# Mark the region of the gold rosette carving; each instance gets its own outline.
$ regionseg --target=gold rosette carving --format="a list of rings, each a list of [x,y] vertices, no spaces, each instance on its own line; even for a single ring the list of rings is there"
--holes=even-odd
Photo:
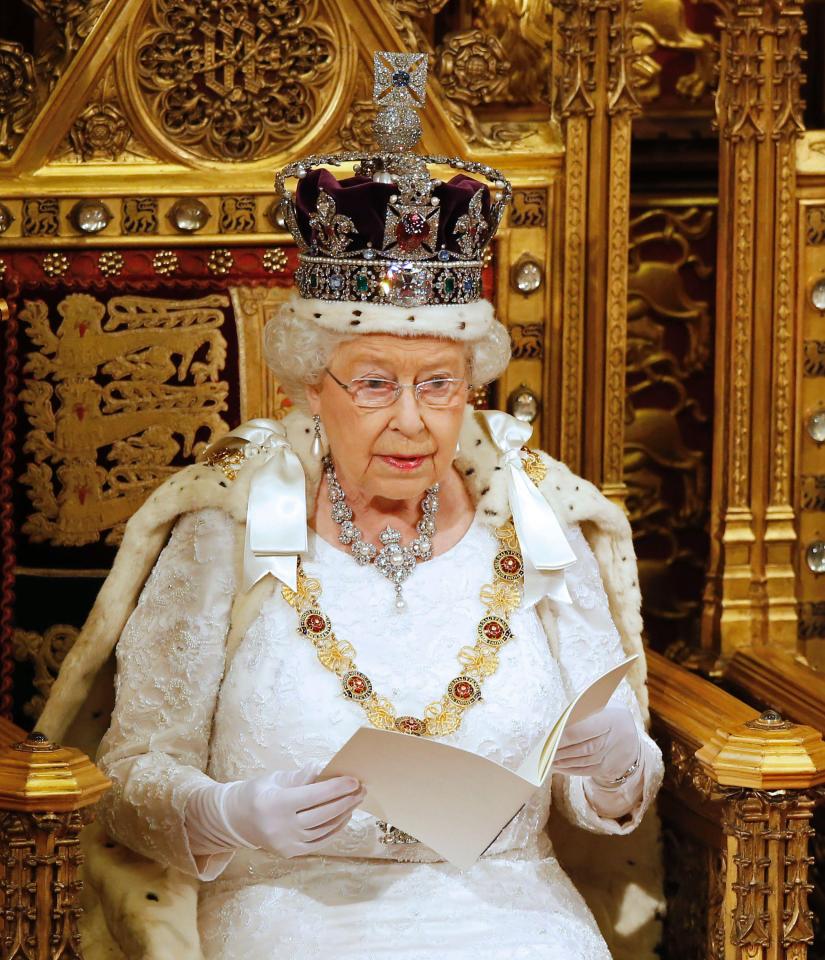
[[[160,126],[163,135],[201,158],[236,162],[260,159],[281,151],[311,128],[337,79],[334,36],[326,3],[315,0],[230,0],[217,4],[203,4],[193,0],[152,0],[135,48],[137,87],[149,116]],[[185,32],[176,26],[186,22]]]

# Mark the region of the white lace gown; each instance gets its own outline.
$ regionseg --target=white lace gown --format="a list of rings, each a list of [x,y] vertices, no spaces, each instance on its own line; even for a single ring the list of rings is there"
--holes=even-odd
[[[555,858],[545,827],[551,814],[598,833],[624,834],[634,830],[662,782],[662,759],[658,746],[644,733],[636,699],[625,679],[613,697],[633,708],[644,745],[644,792],[628,821],[601,816],[589,802],[583,778],[553,774],[481,858],[468,870],[460,871],[423,845],[382,845],[374,817],[358,809],[344,829],[319,845],[318,854],[289,858],[247,849],[194,858],[183,826],[187,796],[205,777],[227,782],[330,758],[367,718],[360,706],[341,695],[339,679],[319,663],[311,642],[296,632],[297,618],[276,584],[239,646],[224,677],[224,649],[235,582],[235,542],[244,529],[221,510],[206,507],[180,517],[117,644],[116,707],[96,760],[115,785],[101,803],[101,820],[113,838],[155,860],[201,878],[198,920],[205,960],[294,960],[333,957],[343,960],[606,960],[610,954],[588,907]],[[338,634],[356,647],[356,663],[401,713],[419,714],[460,670],[457,652],[475,641],[476,625],[485,612],[478,593],[491,579],[496,543],[492,532],[479,517],[451,550],[418,566],[405,585],[406,613],[395,613],[393,586],[379,574],[311,533],[305,571],[322,583],[321,603]],[[514,638],[501,650],[499,670],[484,682],[484,699],[466,711],[460,729],[444,740],[516,768],[579,688],[623,657],[595,560],[578,526],[567,531],[579,561],[565,572],[574,606],[543,601],[543,621],[535,607],[511,615]]]

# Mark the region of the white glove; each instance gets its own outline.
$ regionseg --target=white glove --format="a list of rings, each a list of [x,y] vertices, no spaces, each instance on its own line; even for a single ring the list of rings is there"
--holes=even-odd
[[[563,735],[551,769],[565,776],[580,775],[595,778],[595,782],[605,784],[621,776],[632,766],[640,754],[641,744],[638,730],[632,712],[626,706],[608,706],[587,718],[567,726]]]
[[[272,852],[288,858],[317,851],[317,844],[343,828],[367,792],[354,777],[341,777],[315,782],[325,763],[315,761],[296,771],[275,771],[247,780],[208,784],[194,790],[186,803],[185,820],[191,850],[195,856],[226,851],[240,846]]]

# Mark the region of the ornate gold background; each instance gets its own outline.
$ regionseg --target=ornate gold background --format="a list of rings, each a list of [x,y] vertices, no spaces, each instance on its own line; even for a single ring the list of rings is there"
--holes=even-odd
[[[671,957],[803,958],[813,940],[807,902],[807,840],[815,793],[774,801],[768,791],[723,789],[719,771],[693,756],[721,724],[728,732],[755,711],[671,664],[673,659],[821,729],[815,704],[825,658],[825,581],[804,562],[809,545],[825,537],[825,446],[807,435],[804,419],[825,404],[825,314],[812,303],[814,285],[825,276],[825,133],[803,129],[801,91],[805,8],[789,0],[693,2],[666,0],[230,0],[211,5],[188,0],[7,0],[0,18],[0,309],[6,379],[4,422],[14,464],[0,472],[0,498],[9,506],[0,623],[20,665],[14,693],[20,720],[34,717],[105,573],[129,515],[158,482],[240,418],[281,414],[290,404],[262,362],[260,331],[290,283],[295,257],[273,202],[273,171],[303,152],[371,146],[371,54],[378,49],[427,50],[432,74],[422,148],[431,153],[459,154],[502,168],[515,184],[514,203],[491,252],[491,297],[513,340],[513,363],[488,399],[502,407],[537,404],[534,441],[598,484],[632,519],[651,651],[653,706],[670,765],[663,807],[671,872],[667,948]],[[84,200],[103,224],[93,235],[77,226]],[[534,291],[519,286],[525,274],[541,278]]]

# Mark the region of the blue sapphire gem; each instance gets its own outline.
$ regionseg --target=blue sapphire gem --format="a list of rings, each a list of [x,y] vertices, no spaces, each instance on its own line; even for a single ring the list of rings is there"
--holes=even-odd
[[[410,74],[404,70],[396,70],[392,75],[392,85],[398,87],[405,87],[410,85]]]
[[[464,292],[469,294],[474,292],[475,285],[473,279],[468,277],[463,280],[463,286]]]
[[[328,281],[330,289],[335,290],[340,290],[343,285],[343,278],[339,275],[331,275]]]
[[[440,262],[446,262],[450,260],[450,252],[444,249],[439,250],[437,256]]]
[[[372,248],[368,248],[364,250],[363,255],[364,259],[371,260],[375,257],[375,252]]]

